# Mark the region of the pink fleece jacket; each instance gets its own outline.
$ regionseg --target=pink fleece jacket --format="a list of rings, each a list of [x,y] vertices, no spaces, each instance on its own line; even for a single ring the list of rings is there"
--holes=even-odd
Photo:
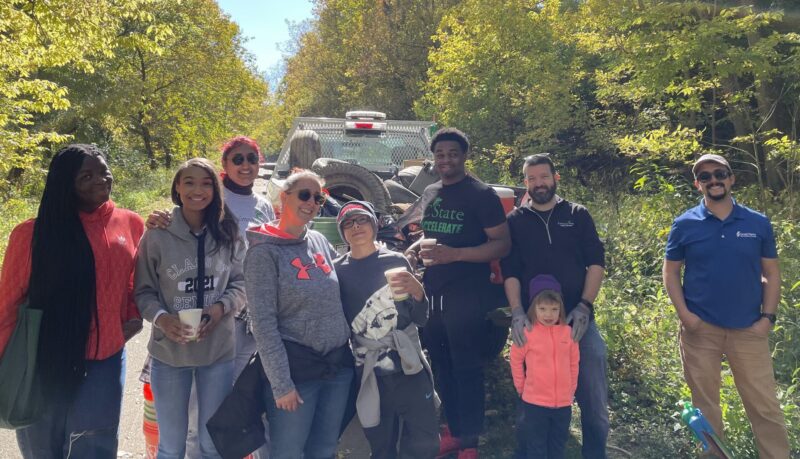
[[[539,406],[551,408],[571,406],[577,385],[579,362],[579,345],[571,339],[571,328],[566,325],[547,326],[537,323],[526,333],[527,343],[521,347],[512,344],[510,355],[510,364],[515,388],[525,402]]]

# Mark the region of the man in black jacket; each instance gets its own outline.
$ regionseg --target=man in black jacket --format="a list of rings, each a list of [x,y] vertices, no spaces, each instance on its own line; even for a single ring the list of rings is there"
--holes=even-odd
[[[558,175],[549,154],[538,154],[527,157],[523,167],[524,181],[531,199],[529,203],[510,212],[507,217],[512,241],[511,253],[501,262],[506,295],[512,310],[512,338],[519,346],[525,343],[524,330],[530,327],[521,298],[528,298],[527,286],[532,278],[541,274],[551,274],[561,283],[568,323],[572,326],[572,339],[579,343],[580,353],[579,377],[576,398],[580,407],[583,436],[583,458],[606,458],[605,448],[609,428],[607,402],[606,346],[594,322],[594,301],[599,291],[604,274],[604,247],[598,236],[593,220],[585,207],[565,200],[556,194]]]

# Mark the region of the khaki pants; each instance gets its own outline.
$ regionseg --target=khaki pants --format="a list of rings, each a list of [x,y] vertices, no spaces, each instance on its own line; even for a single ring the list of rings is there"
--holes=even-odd
[[[733,374],[735,386],[741,398],[755,437],[760,459],[789,459],[789,442],[783,414],[776,396],[776,386],[767,337],[759,336],[747,329],[731,329],[719,327],[702,321],[695,329],[690,331],[681,325],[680,340],[681,354],[686,382],[691,390],[693,404],[701,410],[718,435],[722,436],[722,417],[720,405],[721,368],[722,356],[726,356]]]

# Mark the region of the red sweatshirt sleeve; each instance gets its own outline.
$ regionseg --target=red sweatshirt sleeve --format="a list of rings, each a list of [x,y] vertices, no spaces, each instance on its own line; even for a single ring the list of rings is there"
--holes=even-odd
[[[30,278],[31,266],[31,245],[34,220],[29,220],[15,227],[10,235],[3,263],[2,272],[0,272],[0,356],[1,356],[14,329],[17,319],[18,307],[26,297]]]
[[[514,386],[519,395],[523,394],[525,375],[525,370],[524,366],[525,356],[525,348],[512,344],[510,351],[510,364]]]

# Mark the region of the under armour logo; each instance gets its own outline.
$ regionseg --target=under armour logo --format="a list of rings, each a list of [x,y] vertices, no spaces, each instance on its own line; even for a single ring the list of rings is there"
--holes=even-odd
[[[127,244],[127,240],[125,236],[121,235],[118,235],[116,238],[118,244],[125,246]]]
[[[299,256],[291,261],[291,265],[298,270],[297,279],[302,280],[310,280],[309,270],[316,268],[318,268],[326,275],[330,273],[332,269],[327,263],[323,255],[318,253],[313,256],[314,261],[304,265]]]

